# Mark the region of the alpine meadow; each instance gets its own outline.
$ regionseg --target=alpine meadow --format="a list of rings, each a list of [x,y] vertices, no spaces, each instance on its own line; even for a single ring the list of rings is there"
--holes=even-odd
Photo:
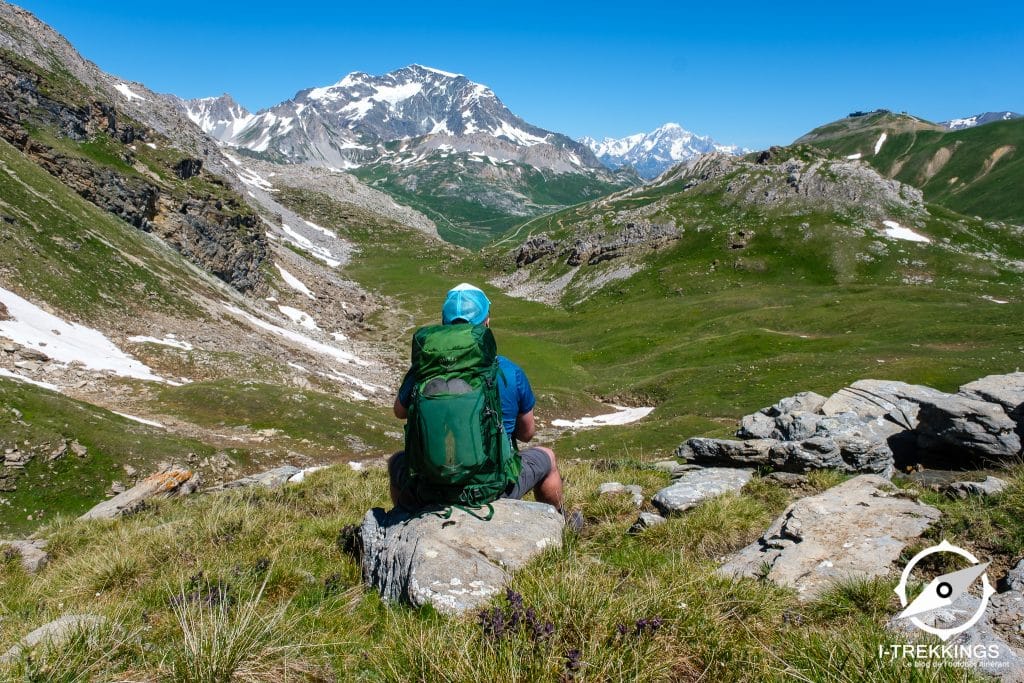
[[[851,102],[848,115],[758,150],[670,122],[633,135],[572,136],[531,123],[470,76],[415,63],[378,74],[353,71],[330,85],[296,72],[292,98],[252,112],[229,94],[201,99],[163,93],[104,71],[35,13],[0,1],[0,680],[42,682],[425,681],[1024,681],[1024,118],[1011,111],[964,111],[944,122]],[[538,486],[523,499],[469,496],[422,495],[429,507],[394,505],[399,450],[424,494],[426,401],[425,326],[441,326],[473,324],[459,339],[489,340],[528,377],[512,434],[499,427],[509,382],[491,351],[481,380],[443,348],[444,379],[484,396],[474,408],[453,388],[465,424],[447,425],[438,467],[449,474],[477,439],[512,487],[529,448],[562,479],[557,501]],[[477,290],[486,303],[480,319],[449,315],[446,292]],[[411,399],[395,401],[412,358]]]

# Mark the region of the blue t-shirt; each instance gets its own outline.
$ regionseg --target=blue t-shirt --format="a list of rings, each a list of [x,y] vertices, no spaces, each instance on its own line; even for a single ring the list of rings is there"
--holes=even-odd
[[[534,409],[536,400],[529,382],[523,370],[517,365],[503,356],[498,355],[498,366],[499,394],[502,406],[503,425],[506,433],[511,437],[514,431],[517,417],[521,414],[527,413]],[[403,406],[408,407],[414,383],[411,368],[406,374],[399,392],[398,399]]]

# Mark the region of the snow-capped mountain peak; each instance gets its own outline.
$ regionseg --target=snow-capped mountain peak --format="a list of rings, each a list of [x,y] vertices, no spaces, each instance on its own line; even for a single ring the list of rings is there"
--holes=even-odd
[[[226,139],[238,134],[255,118],[242,106],[235,101],[230,95],[226,93],[218,97],[210,97],[193,100],[185,103],[185,111],[189,119],[213,137],[217,139]]]
[[[507,160],[521,160],[537,167],[563,171],[583,168],[604,169],[588,148],[562,135],[529,124],[510,111],[487,86],[471,81],[466,76],[417,64],[413,64],[379,76],[354,71],[333,84],[301,90],[293,98],[245,119],[240,113],[232,117],[208,112],[211,100],[195,100],[185,104],[192,120],[220,141],[286,161],[319,163],[330,167],[349,168],[375,162],[388,155],[388,143],[406,141],[436,149],[442,144],[454,151],[480,153]],[[525,151],[543,145],[542,151]]]
[[[968,117],[949,120],[941,123],[941,125],[950,130],[961,130],[989,123],[1020,118],[1021,114],[1009,111],[1001,112],[988,112]]]
[[[639,133],[620,138],[606,138],[601,141],[586,137],[579,141],[590,148],[602,163],[613,169],[632,164],[640,176],[650,180],[680,162],[711,152],[743,153],[738,147],[718,144],[708,136],[700,136],[687,130],[677,123],[669,122],[648,133]]]

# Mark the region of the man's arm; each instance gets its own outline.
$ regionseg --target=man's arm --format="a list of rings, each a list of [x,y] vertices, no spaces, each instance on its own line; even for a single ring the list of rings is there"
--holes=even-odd
[[[408,409],[401,402],[400,398],[396,398],[393,408],[395,416],[400,419],[406,419],[408,416]]]
[[[530,441],[535,435],[536,432],[533,409],[529,411],[518,415],[513,435],[517,441],[526,442]]]

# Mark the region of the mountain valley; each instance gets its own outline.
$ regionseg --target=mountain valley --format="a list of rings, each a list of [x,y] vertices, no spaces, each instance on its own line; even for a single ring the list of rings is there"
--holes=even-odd
[[[808,602],[764,577],[742,582],[716,573],[721,558],[753,542],[792,502],[833,491],[860,471],[774,472],[762,462],[751,466],[740,488],[646,529],[655,493],[695,468],[680,453],[729,438],[756,420],[801,421],[800,400],[844,395],[857,380],[916,384],[959,401],[965,385],[987,375],[1017,376],[1024,354],[1024,204],[1020,194],[1024,119],[999,112],[939,123],[887,111],[861,112],[817,127],[792,142],[753,152],[671,125],[621,139],[574,139],[517,117],[488,86],[417,63],[379,76],[356,72],[254,114],[227,96],[187,101],[105,73],[32,13],[0,1],[0,466],[0,536],[44,548],[51,564],[30,573],[7,545],[0,549],[0,639],[5,643],[0,670],[25,680],[618,680],[905,680],[906,670],[874,653],[892,637],[893,587],[885,576],[852,581]],[[415,328],[436,322],[444,292],[462,281],[487,292],[498,350],[525,368],[537,399],[537,441],[555,449],[566,483],[566,510],[580,510],[584,526],[547,549],[476,617],[453,619],[432,608],[395,610],[360,582],[360,515],[387,502],[386,456],[403,447],[403,427],[391,409]],[[901,558],[947,537],[1009,569],[1024,551],[1024,472],[1004,460],[981,463],[1009,482],[1001,498],[951,498],[933,481],[982,475],[976,462],[952,473],[911,458],[898,464],[886,502],[934,506],[945,517],[903,549]],[[73,613],[105,615],[93,638],[75,630],[68,645],[24,656],[15,644],[40,624]],[[186,479],[196,495],[150,499],[116,520],[77,518],[160,476]],[[229,674],[196,673],[206,647],[230,631]],[[946,665],[919,673],[921,681],[961,680],[974,674]]]

